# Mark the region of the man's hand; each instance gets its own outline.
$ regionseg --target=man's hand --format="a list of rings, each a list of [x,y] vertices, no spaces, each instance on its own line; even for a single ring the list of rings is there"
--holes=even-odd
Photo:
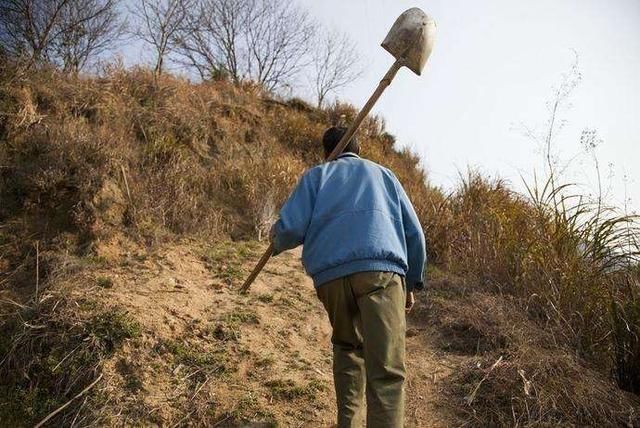
[[[406,293],[406,300],[405,307],[405,311],[408,312],[411,310],[415,303],[415,300],[413,291],[409,291],[411,292]]]

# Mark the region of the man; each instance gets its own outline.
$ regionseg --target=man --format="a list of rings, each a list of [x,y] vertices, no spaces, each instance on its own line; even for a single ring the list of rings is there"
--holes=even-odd
[[[313,279],[317,294],[327,311],[332,326],[333,366],[339,427],[362,427],[364,420],[364,396],[366,388],[367,427],[402,427],[404,414],[405,348],[405,309],[410,310],[414,302],[413,291],[422,289],[425,258],[425,242],[423,232],[411,203],[394,174],[389,170],[373,162],[359,158],[359,145],[354,138],[336,160],[312,168],[305,173],[281,210],[279,219],[272,228],[271,236],[276,254],[303,244],[303,263],[306,271]],[[331,127],[323,135],[324,154],[326,159],[346,132],[345,128]]]

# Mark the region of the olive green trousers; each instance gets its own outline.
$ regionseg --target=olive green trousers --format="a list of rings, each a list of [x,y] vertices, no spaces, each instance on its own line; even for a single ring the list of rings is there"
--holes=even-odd
[[[366,426],[370,428],[382,427],[387,428],[402,427],[404,415],[405,347],[405,292],[404,279],[395,273],[385,272],[361,272],[331,281],[318,287],[317,293],[327,312],[333,329],[332,339],[333,349],[333,370],[338,412],[338,427],[362,427],[364,423],[364,396],[366,390]]]

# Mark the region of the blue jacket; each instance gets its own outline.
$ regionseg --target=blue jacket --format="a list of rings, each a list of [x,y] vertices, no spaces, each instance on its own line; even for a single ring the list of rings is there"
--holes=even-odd
[[[358,272],[369,271],[389,271],[405,276],[407,290],[421,289],[426,256],[424,235],[413,207],[400,183],[391,171],[373,162],[363,159],[352,153],[344,153],[334,161],[321,164],[306,171],[280,212],[280,217],[272,230],[275,255],[304,243],[302,260],[306,271],[312,277],[316,288],[329,281]]]

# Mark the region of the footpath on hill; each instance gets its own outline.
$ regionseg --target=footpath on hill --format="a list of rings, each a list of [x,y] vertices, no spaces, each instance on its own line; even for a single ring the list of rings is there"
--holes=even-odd
[[[146,248],[121,235],[106,241],[97,241],[91,256],[56,255],[57,270],[50,273],[51,285],[40,291],[37,309],[18,304],[20,295],[1,290],[2,303],[20,307],[5,323],[7,334],[2,341],[4,380],[0,385],[0,426],[31,426],[49,415],[48,426],[105,426],[330,427],[336,420],[331,368],[330,325],[309,279],[302,270],[299,251],[286,252],[270,260],[247,295],[238,293],[240,285],[267,244],[251,241],[168,241]],[[428,290],[418,295],[417,304],[408,316],[407,341],[407,388],[406,427],[507,426],[545,422],[562,425],[572,421],[598,426],[637,425],[637,401],[630,395],[622,395],[611,381],[569,352],[554,346],[554,337],[535,324],[509,297],[479,290],[476,284],[432,268],[428,271]]]
[[[96,290],[96,298],[114,307],[122,307],[141,325],[141,337],[124,345],[105,365],[99,394],[108,397],[108,407],[103,412],[111,423],[155,423],[166,425],[214,422],[220,426],[331,426],[335,418],[331,369],[330,326],[310,280],[303,272],[298,251],[290,251],[272,259],[246,296],[238,294],[237,286],[261,249],[260,245],[228,244],[207,250],[199,246],[181,244],[163,247],[153,254],[127,252],[118,247],[101,249],[101,257],[111,261],[120,260],[119,265],[91,272],[96,281],[110,284]],[[450,426],[453,415],[442,396],[442,387],[460,359],[437,349],[428,304],[419,296],[418,303],[409,317],[408,338],[407,426],[424,427]]]

